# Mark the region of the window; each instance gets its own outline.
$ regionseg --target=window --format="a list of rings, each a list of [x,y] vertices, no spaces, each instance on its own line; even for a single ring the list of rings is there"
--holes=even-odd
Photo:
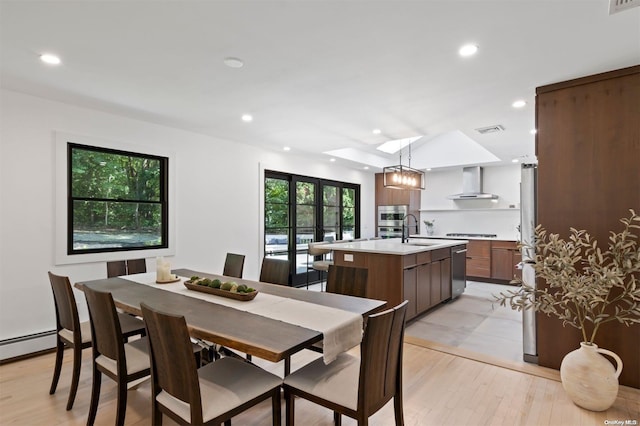
[[[168,211],[167,182],[168,158],[164,157],[69,143],[67,147],[68,165],[68,222],[67,251],[69,255],[76,254],[168,248]]]

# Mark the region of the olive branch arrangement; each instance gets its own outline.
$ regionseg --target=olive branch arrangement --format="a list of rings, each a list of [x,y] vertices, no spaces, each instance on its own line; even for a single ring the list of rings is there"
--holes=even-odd
[[[640,217],[630,208],[630,217],[619,220],[625,226],[620,233],[610,232],[608,249],[604,252],[585,230],[570,229],[570,235],[567,240],[561,239],[558,234],[550,234],[540,225],[536,226],[534,243],[520,243],[519,246],[535,254],[530,262],[537,277],[544,279],[549,287],[536,289],[517,278],[510,283],[522,285],[519,290],[500,293],[495,299],[504,307],[508,301],[511,308],[519,311],[531,309],[553,316],[572,326],[581,330],[584,342],[592,344],[601,325],[608,322],[617,321],[628,326],[640,323],[640,251],[638,231],[633,231],[640,229]]]

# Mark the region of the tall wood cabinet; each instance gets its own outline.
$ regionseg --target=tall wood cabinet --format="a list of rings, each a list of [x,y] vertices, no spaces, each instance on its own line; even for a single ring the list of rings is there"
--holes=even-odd
[[[585,229],[606,249],[610,230],[620,231],[620,218],[628,216],[630,208],[640,211],[640,65],[628,68],[536,88],[536,152],[538,160],[538,222],[550,231],[566,238],[569,234],[569,228]],[[600,327],[596,341],[599,346],[614,351],[622,358],[624,366],[620,379],[621,384],[640,388],[640,324],[627,327],[615,321]],[[565,354],[577,348],[581,339],[579,331],[543,314],[537,314],[537,344],[539,365],[558,369]]]
[[[377,173],[375,176],[375,193],[376,217],[375,221],[376,225],[376,237],[377,235],[378,220],[377,211],[377,207],[383,205],[405,205],[409,206],[409,213],[414,215],[419,221],[420,217],[419,211],[421,202],[421,190],[409,190],[386,188],[384,186],[384,177],[382,173]],[[410,232],[415,233],[414,223],[412,219],[410,222]],[[423,224],[419,223],[421,229]]]

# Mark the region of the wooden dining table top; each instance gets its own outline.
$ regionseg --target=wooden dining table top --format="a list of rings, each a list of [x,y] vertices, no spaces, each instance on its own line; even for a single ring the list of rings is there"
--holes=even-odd
[[[85,285],[96,290],[110,292],[117,307],[131,314],[141,315],[140,302],[164,312],[183,315],[192,337],[209,341],[274,362],[282,360],[322,339],[321,332],[285,322],[265,317],[207,301],[163,290],[161,285],[153,286],[137,283],[121,277],[116,277],[75,283],[81,291]],[[186,269],[176,269],[171,272],[182,277],[196,276],[245,284],[267,294],[298,300],[339,309],[366,316],[384,308],[387,302],[376,300],[307,290],[224,276]]]

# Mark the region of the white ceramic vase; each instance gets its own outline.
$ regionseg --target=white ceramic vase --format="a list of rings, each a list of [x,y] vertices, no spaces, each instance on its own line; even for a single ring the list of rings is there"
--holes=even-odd
[[[612,406],[618,395],[618,378],[622,370],[623,364],[619,356],[608,350],[599,348],[596,344],[581,342],[581,347],[567,354],[563,359],[560,369],[562,384],[565,390],[574,403],[583,408],[594,411],[603,411]],[[615,360],[617,367],[616,369],[602,354],[606,354]]]

